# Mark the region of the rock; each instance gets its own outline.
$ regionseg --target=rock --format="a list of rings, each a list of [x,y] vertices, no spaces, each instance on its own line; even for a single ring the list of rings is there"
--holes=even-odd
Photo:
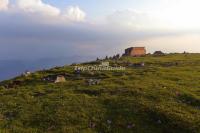
[[[196,106],[196,109],[200,110],[200,106]]]
[[[78,69],[74,71],[75,74],[79,75],[81,72],[82,71]]]
[[[178,103],[182,103],[182,101],[180,100],[178,100]]]
[[[95,73],[91,71],[89,71],[88,74],[93,76],[94,74],[95,76]]]
[[[160,124],[163,122],[160,120],[158,120],[157,123]]]
[[[180,96],[180,92],[177,91],[175,92],[176,96]]]
[[[134,63],[133,64],[131,63],[127,65],[131,67],[137,67],[135,68],[140,67],[144,67],[145,65],[145,63],[143,62],[139,62],[141,63]]]
[[[113,122],[111,120],[107,120],[107,123],[110,124]]]
[[[165,89],[168,87],[164,86],[162,87]]]
[[[95,128],[96,126],[97,125],[93,122],[90,122],[89,125],[90,128]]]
[[[89,86],[96,85],[100,84],[101,80],[99,79],[89,79],[86,81]]]
[[[57,76],[57,77],[55,81],[55,83],[61,83],[66,82],[66,80],[64,76],[61,75]]]
[[[136,127],[135,126],[135,124],[128,124],[127,127],[129,129]]]
[[[26,77],[32,74],[30,73],[32,72],[27,71],[25,71],[22,75]]]
[[[99,79],[95,81],[97,82],[96,83],[97,85],[100,84],[101,80]]]

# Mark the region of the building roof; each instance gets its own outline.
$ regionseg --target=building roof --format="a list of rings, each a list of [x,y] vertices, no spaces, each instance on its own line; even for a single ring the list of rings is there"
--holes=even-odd
[[[139,49],[137,50],[141,49],[143,50],[144,48],[145,50],[145,47],[131,47],[126,49]]]
[[[155,51],[154,54],[165,54],[161,51]]]

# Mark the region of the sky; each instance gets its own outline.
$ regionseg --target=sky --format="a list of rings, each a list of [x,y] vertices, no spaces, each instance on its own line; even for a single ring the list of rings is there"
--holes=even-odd
[[[200,52],[200,18],[199,14],[200,10],[199,6],[200,2],[199,0],[133,0],[49,0],[0,0],[0,60],[5,60],[20,59],[27,60],[47,58],[82,57],[102,57],[119,53],[122,54],[124,49],[128,47],[141,46],[145,46],[148,52],[153,52],[157,50],[161,50],[164,52],[181,52],[185,51],[190,52]]]

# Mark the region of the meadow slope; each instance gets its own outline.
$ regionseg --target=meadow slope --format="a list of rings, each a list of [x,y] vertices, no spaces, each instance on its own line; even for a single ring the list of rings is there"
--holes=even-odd
[[[38,71],[28,76],[20,76],[10,80],[4,81],[0,83],[0,132],[33,133],[123,133],[200,133],[200,54],[170,54],[165,56],[155,57],[151,55],[144,57],[125,57],[115,60],[108,60],[111,66],[126,66],[126,71],[107,71],[81,72],[80,75],[74,73],[74,65],[69,66],[58,67],[47,70]],[[55,83],[43,80],[46,77],[56,75],[65,75],[66,83]],[[90,86],[85,82],[89,79],[101,79],[100,84]],[[145,62],[145,67],[134,67],[126,64],[137,63],[139,62]],[[100,61],[82,63],[77,65],[83,66],[100,64]]]

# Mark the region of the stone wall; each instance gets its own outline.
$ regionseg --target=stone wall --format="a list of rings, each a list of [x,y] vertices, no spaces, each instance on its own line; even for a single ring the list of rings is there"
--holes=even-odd
[[[145,47],[132,47],[125,50],[125,55],[128,56],[142,56],[146,55],[146,51]]]

